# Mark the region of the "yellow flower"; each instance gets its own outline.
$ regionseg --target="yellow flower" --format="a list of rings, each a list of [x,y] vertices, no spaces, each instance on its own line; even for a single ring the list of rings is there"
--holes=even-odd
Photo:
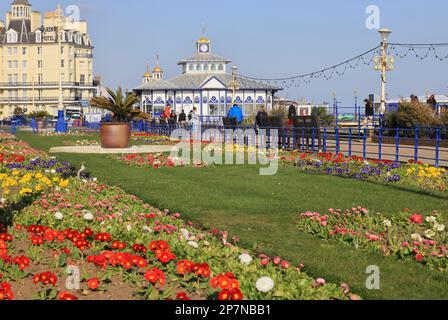
[[[68,179],[66,180],[61,180],[59,184],[60,187],[64,187],[63,188],[68,186],[69,185],[69,181]]]
[[[36,173],[35,176],[36,179],[40,179],[43,178],[43,174],[41,173]]]
[[[21,173],[17,170],[13,170],[15,171],[12,171],[12,175],[15,176],[19,175]]]
[[[29,188],[22,188],[19,193],[19,195],[30,194],[34,191],[33,190]]]
[[[35,187],[35,191],[39,192],[43,190],[43,186],[39,184],[40,185],[36,185]]]

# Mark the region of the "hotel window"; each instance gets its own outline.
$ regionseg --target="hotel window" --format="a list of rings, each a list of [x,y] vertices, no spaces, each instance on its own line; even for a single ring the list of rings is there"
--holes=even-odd
[[[12,32],[7,34],[7,42],[10,43],[17,43],[18,39],[18,34],[14,32]]]
[[[27,54],[27,49],[28,48],[24,47],[22,49],[22,54],[25,55]]]
[[[212,64],[211,69],[212,71],[216,71],[216,65],[214,64]]]
[[[38,60],[38,68],[43,68],[43,61],[42,60]]]
[[[83,84],[85,83],[85,76],[86,75],[82,74],[80,76],[80,83]]]
[[[13,54],[16,55],[18,54],[18,49],[19,48],[15,47],[13,49]]]
[[[27,98],[27,90],[23,90],[23,98]]]
[[[219,71],[223,71],[224,69],[223,65],[221,64],[219,64],[218,69]]]
[[[18,61],[16,60],[14,60],[13,65],[14,68],[18,68]]]
[[[194,68],[193,64],[189,64],[189,70],[192,71],[194,70]]]
[[[196,69],[197,71],[201,71],[201,65],[197,64],[199,65],[196,65]]]
[[[42,47],[38,47],[37,50],[38,55],[41,56],[42,54]]]
[[[18,74],[14,74],[13,77],[13,81],[14,83],[18,83]]]
[[[61,81],[64,82],[65,80],[65,73],[61,73]]]
[[[61,54],[64,54],[64,48],[65,47],[61,46]]]
[[[12,55],[12,47],[8,47],[8,55]]]
[[[61,67],[64,68],[65,66],[65,60],[62,59],[61,62]]]
[[[8,60],[8,68],[13,68],[12,61],[10,60]]]
[[[12,74],[8,74],[8,83],[11,84],[13,83],[13,78]]]
[[[23,74],[22,77],[22,83],[25,84],[28,82],[27,79],[28,81],[27,74]]]
[[[22,66],[23,68],[27,68],[27,60],[23,60],[22,62]]]
[[[204,71],[208,71],[209,70],[209,66],[210,65],[206,64],[204,66]]]
[[[71,72],[69,75],[69,80],[68,78],[69,82],[71,82],[73,81],[73,75]]]
[[[41,84],[43,83],[43,74],[38,74],[38,83]]]
[[[42,33],[40,32],[36,32],[36,42],[40,43],[41,41],[42,43]]]

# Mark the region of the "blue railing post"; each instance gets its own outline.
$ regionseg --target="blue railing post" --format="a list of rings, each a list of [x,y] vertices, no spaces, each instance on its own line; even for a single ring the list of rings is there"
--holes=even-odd
[[[379,127],[379,132],[378,141],[379,139],[378,148],[378,159],[381,160],[382,160],[382,142],[383,138],[382,127]]]
[[[395,159],[397,164],[399,161],[400,142],[399,128],[396,128],[396,135],[395,140],[396,144],[395,148],[396,146],[396,156]]]
[[[348,136],[349,143],[349,147],[348,150],[349,148],[348,152],[350,158],[352,155],[352,128],[349,128],[349,138]]]
[[[313,126],[312,131],[312,151],[314,154],[315,150],[315,129]]]
[[[323,150],[325,154],[327,151],[327,128],[324,128],[324,133],[323,146]]]
[[[414,153],[414,161],[416,162],[418,161],[418,157],[419,153],[418,154],[419,142],[419,129],[418,125],[415,129],[415,136]]]
[[[340,152],[340,148],[339,133],[339,128],[337,127],[335,128],[336,140],[336,154],[339,154]]]
[[[286,147],[287,131],[287,130],[286,126],[283,131],[283,148],[285,151]]]
[[[302,127],[302,152],[305,152],[305,129],[306,128]]]
[[[435,154],[435,165],[437,169],[439,166],[439,152],[440,138],[440,128],[437,128],[436,131],[436,137]]]
[[[367,130],[368,129],[364,128],[363,141],[363,159],[364,159],[368,158],[366,156],[366,150],[367,134]]]
[[[296,146],[295,128],[293,125],[292,130],[292,151],[294,151]]]
[[[11,123],[11,134],[15,135],[17,130],[16,127],[15,123]]]

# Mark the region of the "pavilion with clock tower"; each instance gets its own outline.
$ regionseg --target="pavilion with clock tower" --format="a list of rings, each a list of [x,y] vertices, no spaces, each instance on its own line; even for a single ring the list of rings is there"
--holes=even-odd
[[[281,88],[276,87],[269,84],[236,76],[237,87],[234,86],[234,77],[229,69],[230,60],[213,53],[211,41],[203,36],[196,41],[196,54],[181,60],[177,64],[182,68],[182,74],[169,80],[164,79],[163,69],[157,64],[152,73],[147,70],[143,77],[143,83],[133,90],[141,97],[141,111],[149,112],[158,117],[168,103],[178,115],[183,110],[187,113],[195,107],[202,118],[213,117],[221,117],[227,114],[234,102],[241,106],[246,117],[254,115],[260,107],[265,106],[268,110],[272,108],[274,96]]]

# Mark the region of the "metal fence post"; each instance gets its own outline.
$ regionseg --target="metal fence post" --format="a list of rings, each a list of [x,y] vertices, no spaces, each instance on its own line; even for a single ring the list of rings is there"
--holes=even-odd
[[[418,158],[419,138],[419,130],[418,125],[415,129],[415,136],[414,153],[414,161],[417,162],[418,162]]]
[[[324,128],[324,134],[323,149],[324,153],[328,152],[327,151],[327,128]]]
[[[313,126],[312,131],[312,151],[314,154],[315,150],[315,129]]]
[[[339,128],[337,128],[339,127],[335,128],[336,138],[336,153],[339,154],[340,152],[340,148],[339,133]]]
[[[349,148],[348,153],[350,158],[352,155],[352,128],[349,128],[349,138],[348,136],[349,144]]]
[[[382,160],[382,144],[383,136],[382,129],[380,126],[379,130],[378,143],[379,141],[378,146],[378,159],[381,160]]]
[[[395,140],[396,144],[395,148],[396,146],[396,155],[395,159],[398,164],[399,160],[399,155],[400,147],[400,143],[399,128],[396,128],[396,135]]]
[[[366,150],[367,134],[367,130],[368,129],[364,128],[363,141],[363,159],[366,159]]]
[[[439,152],[440,138],[440,128],[437,128],[436,131],[436,144],[435,149],[436,147],[435,154],[435,165],[437,169],[439,166]]]

